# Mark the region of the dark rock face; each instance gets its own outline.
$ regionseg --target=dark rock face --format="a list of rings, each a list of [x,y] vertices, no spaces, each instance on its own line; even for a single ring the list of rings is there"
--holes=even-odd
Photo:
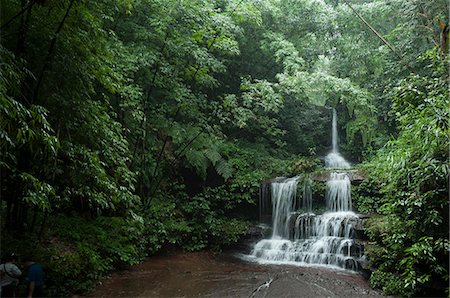
[[[268,237],[272,232],[271,226],[264,224],[259,224],[249,227],[246,234],[237,242],[233,244],[228,246],[227,249],[237,251],[241,253],[250,253],[255,243],[263,239]]]
[[[354,226],[355,235],[355,239],[359,239],[363,241],[365,241],[369,240],[365,232],[364,224],[366,220],[370,218],[370,216],[362,214],[357,214],[358,218],[360,219],[358,223]]]

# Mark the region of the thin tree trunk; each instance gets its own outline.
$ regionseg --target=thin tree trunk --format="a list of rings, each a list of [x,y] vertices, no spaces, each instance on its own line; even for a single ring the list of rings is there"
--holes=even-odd
[[[185,145],[170,164],[171,167],[174,163],[189,146],[201,135],[202,131],[202,129],[198,134]],[[159,186],[163,178],[159,178],[156,183],[154,188],[150,192],[149,196],[153,195],[155,193]],[[207,47],[207,51],[211,49],[215,43],[219,35],[220,34],[216,32],[212,41]],[[241,0],[233,9],[230,14],[232,17],[238,8],[243,2],[243,0]],[[191,81],[195,82],[196,76],[197,76],[201,66],[197,66],[194,74]],[[158,159],[160,158],[166,145],[168,138],[166,137],[164,144],[161,151],[160,152]],[[154,175],[153,173],[152,180],[155,175],[158,168],[158,166],[155,166]],[[177,112],[177,114],[179,109],[178,107]]]
[[[37,215],[38,212],[36,206],[33,210],[33,215],[30,227],[30,229],[29,229],[32,234],[34,232],[34,228],[36,223]]]
[[[6,215],[5,224],[5,228],[8,229],[11,227],[11,212],[12,212],[11,208],[12,206],[11,199],[10,197],[7,201]]]
[[[198,134],[185,145],[170,164],[171,167],[174,163],[189,146],[201,135],[202,131],[202,129]],[[149,197],[153,195],[155,193],[159,186],[162,180],[161,176],[157,181],[154,188],[150,190]],[[220,34],[216,32],[212,41],[207,47],[207,51],[211,49],[215,43],[219,35]],[[241,0],[233,9],[230,14],[230,16],[233,16],[237,9],[243,2],[243,0]],[[194,74],[191,81],[195,82],[196,76],[197,76],[201,66],[197,66]],[[164,144],[158,158],[159,159],[162,154],[167,142],[168,138],[166,137]],[[158,168],[158,166],[159,162],[155,168],[154,173],[152,177],[153,180],[155,175]],[[145,205],[148,206],[148,204],[150,200],[150,198],[148,198]],[[177,112],[177,114],[179,109],[178,107]]]
[[[172,167],[178,159],[185,151],[203,132],[202,128],[189,142],[185,144],[182,148],[177,154],[169,165],[169,167]],[[154,195],[157,190],[159,186],[162,181],[162,176],[160,176],[156,183],[154,188],[150,191],[149,196],[145,201],[144,205],[146,206],[144,207],[148,207],[151,201],[150,199],[152,195]]]
[[[51,63],[51,60],[54,49],[56,44],[57,38],[59,34],[62,29],[65,22],[73,5],[75,1],[76,0],[71,0],[63,18],[58,26],[58,27],[51,41],[50,46],[47,52],[42,68],[38,77],[36,86],[33,94],[33,98],[32,103],[36,102],[38,94],[44,75],[45,71],[47,70]]]
[[[18,219],[19,207],[19,203],[17,197],[18,196],[14,196],[14,198],[16,198],[15,202],[13,204],[11,216],[11,224],[10,228],[13,229],[18,229],[19,222]]]
[[[20,56],[23,54],[25,46],[24,47],[25,43],[26,37],[28,30],[29,19],[31,14],[32,6],[26,6],[26,2],[27,1],[23,0],[21,1],[23,9],[23,11],[27,11],[26,15],[21,14],[20,27],[19,35],[16,46],[16,54]]]
[[[37,2],[34,0],[32,0],[26,7],[24,4],[25,1],[22,1],[22,8],[17,14],[7,21],[2,25],[1,24],[0,31],[1,31],[6,27],[13,21],[20,16],[22,16],[29,8],[31,11],[31,7]]]
[[[157,63],[156,63],[151,83],[146,96],[142,102],[144,117],[148,111],[148,102],[149,102],[154,89],[154,86],[161,64],[159,59]],[[167,42],[170,36],[171,31],[172,23],[169,23],[161,48],[159,52],[162,58],[164,57],[164,52],[167,45]],[[134,144],[133,149],[133,153],[131,161],[131,167],[134,164],[137,153],[137,149],[139,141],[139,138],[137,138]],[[140,124],[139,129],[146,129],[145,126],[146,119],[143,118]],[[177,7],[181,4],[181,0],[177,2]],[[171,15],[174,8],[167,15]],[[141,140],[144,142],[146,140]]]
[[[20,202],[18,212],[18,216],[19,230],[21,231],[25,231],[27,226],[28,216],[28,207],[27,205]]]
[[[21,58],[24,58],[26,49],[25,47],[29,26],[29,24],[32,12],[32,5],[26,6],[26,1],[22,0],[22,10],[26,11],[26,15],[21,14],[20,25],[16,47],[16,55]],[[30,88],[33,79],[29,76],[24,77],[20,83],[22,92],[20,93],[20,97],[26,104],[30,105],[30,100],[29,100],[31,93],[31,88]]]
[[[151,188],[151,184],[152,184],[154,178],[156,177],[157,171],[158,170],[162,160],[162,156],[167,145],[169,139],[169,135],[167,134],[164,140],[163,146],[162,147],[158,155],[153,173],[153,174],[150,178],[149,184]],[[181,107],[179,106],[177,109],[173,118],[172,125],[173,125],[179,112]]]
[[[141,122],[138,130],[145,129],[146,118],[146,114],[148,110],[147,106],[154,88],[154,86],[160,67],[161,66],[159,60],[155,66],[151,82],[150,81],[150,86],[147,92],[147,96],[143,98],[142,103],[141,102],[143,109],[144,116]],[[164,51],[167,45],[167,41],[169,37],[169,29],[166,33],[163,43],[159,52],[162,57],[164,57]],[[134,164],[135,158],[137,154],[137,150],[139,141],[139,138],[137,138],[133,146],[132,165]],[[144,139],[143,142],[145,141]]]
[[[401,59],[403,58],[402,56],[389,42],[379,33],[359,14],[349,3],[347,0],[343,0],[349,7],[357,16],[378,38],[386,45],[387,45],[390,50]]]

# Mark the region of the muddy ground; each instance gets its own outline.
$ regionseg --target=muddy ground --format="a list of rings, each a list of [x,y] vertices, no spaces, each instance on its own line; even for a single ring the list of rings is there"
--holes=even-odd
[[[343,271],[282,265],[263,265],[245,262],[229,254],[215,254],[208,252],[198,252],[194,253],[174,253],[163,256],[150,258],[143,263],[126,270],[114,273],[103,281],[89,297],[249,297],[253,298],[262,297],[357,297],[382,296],[379,292],[372,290],[365,279],[359,273],[351,273]]]

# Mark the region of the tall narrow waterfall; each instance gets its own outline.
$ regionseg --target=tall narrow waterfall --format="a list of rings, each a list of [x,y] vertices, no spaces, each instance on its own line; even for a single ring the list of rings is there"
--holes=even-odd
[[[337,121],[337,112],[335,108],[333,108],[332,125],[332,151],[333,153],[337,153],[338,151],[338,142]]]
[[[338,145],[338,141],[337,118],[337,114],[336,109],[333,108],[332,123],[332,150],[325,158],[325,163],[326,167],[331,168],[350,168],[350,164],[343,158],[339,152]]]
[[[284,263],[304,265],[324,266],[354,270],[358,270],[358,261],[362,256],[362,247],[353,239],[356,226],[360,225],[360,218],[352,211],[351,190],[350,178],[344,170],[337,170],[331,172],[327,182],[325,198],[327,211],[320,215],[313,214],[311,182],[309,176],[301,180],[297,177],[286,179],[261,186],[261,194],[266,194],[265,198],[260,198],[260,207],[265,208],[269,205],[268,200],[272,200],[272,238],[258,241],[248,258],[263,263]],[[337,119],[336,110],[333,109],[332,132],[332,152],[326,156],[326,168],[335,169],[349,168],[350,164],[339,154],[337,139]],[[300,184],[303,189],[301,206],[297,200],[297,188]],[[271,190],[271,198],[267,197],[269,186]],[[296,207],[301,209],[303,213],[296,212]]]

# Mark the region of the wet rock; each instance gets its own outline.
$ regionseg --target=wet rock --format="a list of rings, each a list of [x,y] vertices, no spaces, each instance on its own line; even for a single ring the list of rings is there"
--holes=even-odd
[[[325,182],[331,179],[330,178],[331,173],[346,173],[353,184],[357,183],[365,179],[365,173],[359,170],[326,170],[324,171],[319,173],[313,174],[312,179],[315,181],[320,181]]]
[[[112,279],[105,279],[103,285],[99,286],[90,296],[95,297],[256,297],[372,297],[377,296],[381,298],[381,294],[370,289],[367,281],[360,274],[325,269],[300,267],[285,265],[261,265],[245,262],[226,254],[214,254],[206,252],[196,253],[179,253],[151,258],[139,265],[133,267],[125,275],[118,272],[112,274]]]
[[[267,225],[263,224],[257,224],[259,225],[254,225],[249,228],[244,236],[237,242],[229,246],[228,249],[248,253],[251,251],[255,243],[262,239],[267,238],[271,233],[271,227]]]

